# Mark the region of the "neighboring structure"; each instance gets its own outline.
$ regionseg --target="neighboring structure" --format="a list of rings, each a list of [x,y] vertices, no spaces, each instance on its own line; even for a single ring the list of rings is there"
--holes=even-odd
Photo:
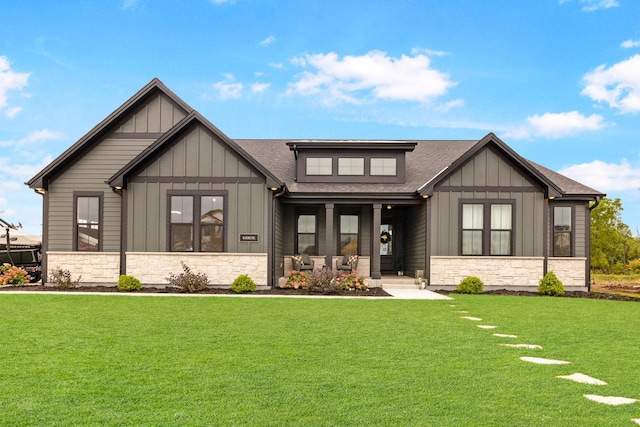
[[[568,289],[588,289],[590,209],[605,195],[523,158],[492,133],[477,141],[266,140],[231,140],[155,78],[27,183],[43,197],[43,270],[63,266],[86,282],[115,283],[120,274],[132,274],[146,284],[163,284],[169,274],[181,271],[181,262],[208,274],[211,283],[228,285],[240,274],[248,274],[261,286],[272,286],[291,269],[291,256],[307,252],[315,262],[315,267],[334,266],[343,254],[358,254],[358,272],[369,277],[372,284],[380,283],[381,274],[404,270],[409,276],[422,271],[431,288],[452,288],[468,275],[479,276],[488,288],[536,287],[546,271],[554,271]]]

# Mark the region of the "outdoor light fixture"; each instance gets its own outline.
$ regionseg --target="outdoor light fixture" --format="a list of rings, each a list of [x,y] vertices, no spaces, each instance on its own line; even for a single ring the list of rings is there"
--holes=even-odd
[[[35,188],[34,191],[40,194],[44,195],[46,192],[47,191],[43,188],[37,187],[39,188]]]
[[[385,207],[389,210],[392,209],[392,205],[390,204],[389,204]]]

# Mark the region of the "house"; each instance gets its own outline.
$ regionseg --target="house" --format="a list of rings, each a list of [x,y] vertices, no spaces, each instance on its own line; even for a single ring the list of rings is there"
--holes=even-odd
[[[318,269],[324,264],[333,268],[345,254],[358,256],[357,271],[380,285],[382,275],[401,271],[426,278],[431,289],[455,287],[467,275],[479,276],[488,288],[532,288],[547,271],[554,271],[568,289],[589,289],[589,214],[603,194],[522,157],[492,133],[473,141],[439,141],[231,139],[155,78],[26,183],[43,197],[43,270],[64,267],[87,283],[115,283],[120,274],[132,274],[146,284],[166,284],[168,275],[181,271],[181,263],[208,274],[211,284],[228,285],[240,274],[248,274],[262,287],[274,286],[292,267],[292,255],[308,253]]]

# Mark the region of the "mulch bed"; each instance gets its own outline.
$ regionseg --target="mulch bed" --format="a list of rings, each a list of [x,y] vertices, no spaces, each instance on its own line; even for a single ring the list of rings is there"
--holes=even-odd
[[[588,292],[568,291],[560,298],[579,298],[600,299],[622,301],[629,301],[640,302],[640,298],[603,292]],[[484,295],[500,295],[519,296],[542,297],[538,292],[524,291],[499,290],[484,291]],[[456,294],[459,292],[453,291],[438,291],[438,293],[446,294],[447,295]]]

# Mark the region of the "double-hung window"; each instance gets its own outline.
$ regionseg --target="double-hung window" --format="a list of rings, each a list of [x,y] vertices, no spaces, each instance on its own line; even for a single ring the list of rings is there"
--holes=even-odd
[[[225,247],[225,196],[217,193],[209,193],[205,194],[173,194],[169,196],[170,213],[169,232],[169,251],[219,252],[223,252]]]
[[[498,202],[472,202],[461,204],[461,255],[476,255],[507,256],[512,255],[513,229],[513,204]]]
[[[297,254],[302,254],[317,255],[317,248],[316,244],[317,238],[317,226],[316,215],[313,213],[299,213],[297,219]]]
[[[355,214],[342,214],[340,217],[340,255],[358,254],[359,246],[358,247],[359,225],[359,215]]]
[[[102,194],[90,194],[78,193],[74,195],[75,213],[74,238],[74,249],[80,251],[100,251],[102,247]]]
[[[571,257],[572,241],[572,207],[568,206],[555,206],[553,210],[553,256],[560,257]]]

